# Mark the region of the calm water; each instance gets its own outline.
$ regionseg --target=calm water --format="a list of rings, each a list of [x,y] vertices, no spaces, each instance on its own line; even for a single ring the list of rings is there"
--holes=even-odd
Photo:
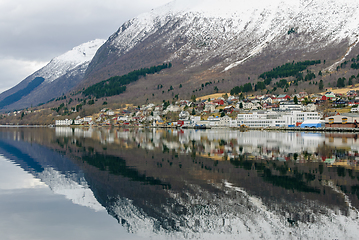
[[[119,129],[23,128],[0,128],[0,239],[299,239],[356,239],[359,234],[358,210],[359,206],[359,143],[358,136],[353,134],[337,134],[261,131],[243,132],[225,129],[211,130]]]

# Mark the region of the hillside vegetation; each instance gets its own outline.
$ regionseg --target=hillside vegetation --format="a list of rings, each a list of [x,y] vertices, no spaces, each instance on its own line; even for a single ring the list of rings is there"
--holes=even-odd
[[[119,76],[115,76],[103,81],[93,85],[84,90],[83,93],[84,96],[92,96],[97,98],[113,96],[118,95],[126,91],[126,85],[136,81],[141,77],[145,77],[147,73],[148,74],[153,74],[159,72],[164,69],[173,67],[171,63],[164,63],[164,64],[147,68],[142,68],[138,70],[133,71],[125,75]]]

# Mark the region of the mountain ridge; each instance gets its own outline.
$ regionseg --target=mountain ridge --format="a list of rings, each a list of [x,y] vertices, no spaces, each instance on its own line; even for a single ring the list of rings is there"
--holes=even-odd
[[[12,96],[21,95],[21,99],[10,104],[1,105],[2,111],[24,108],[37,105],[41,103],[44,103],[55,97],[57,97],[67,93],[81,81],[83,77],[88,65],[99,47],[106,40],[97,39],[82,44],[51,60],[46,66],[35,72],[26,78],[17,85],[10,89],[0,94],[0,102]],[[37,78],[44,78],[43,82],[34,88],[27,94],[23,96],[19,93],[24,90],[29,84]]]
[[[118,102],[142,103],[148,100],[157,101],[173,98],[173,95],[178,95],[182,98],[188,98],[197,91],[202,84],[209,81],[216,82],[221,91],[227,91],[236,86],[250,82],[254,84],[260,74],[288,62],[323,59],[323,64],[313,67],[311,71],[324,71],[323,81],[328,85],[343,72],[335,72],[335,68],[358,53],[359,31],[359,2],[352,0],[293,0],[257,1],[244,4],[233,0],[222,1],[216,0],[205,1],[201,0],[185,1],[175,0],[161,7],[128,20],[93,52],[93,58],[77,72],[73,72],[74,81],[58,81],[56,89],[63,88],[63,93],[55,92],[59,94],[78,91],[115,76],[124,75],[132,71],[171,62],[174,67],[159,74],[147,77],[129,85],[126,91],[117,97]],[[45,82],[52,82],[57,71],[64,71],[55,61],[49,63],[52,67]],[[174,86],[184,86],[173,91],[157,91],[158,84],[170,89]],[[203,89],[203,95],[213,93],[214,89]],[[300,89],[312,88],[306,82]],[[14,104],[8,108],[24,106],[19,104]],[[69,55],[64,59],[69,60],[76,57]],[[7,95],[0,94],[0,102]],[[71,86],[65,87],[70,82],[74,82]],[[70,66],[80,67],[76,63]]]
[[[123,24],[108,40],[104,46],[97,54],[101,56],[101,51],[107,51],[112,63],[118,58],[125,57],[135,46],[139,46],[156,33],[158,36],[152,45],[161,42],[163,48],[174,50],[162,58],[162,62],[178,60],[184,64],[188,61],[187,67],[194,67],[216,58],[221,60],[213,65],[212,69],[221,68],[222,71],[227,71],[254,57],[268,47],[281,50],[283,41],[291,50],[317,51],[331,44],[339,45],[342,41],[348,41],[348,46],[358,40],[359,32],[357,28],[353,27],[358,25],[359,21],[354,13],[358,12],[358,3],[348,0],[340,4],[335,1],[316,1],[290,1],[294,4],[294,8],[282,1],[276,1],[277,6],[269,3],[272,8],[268,10],[264,5],[262,11],[255,9],[243,16],[233,14],[224,18],[215,16],[211,13],[203,18],[200,12],[185,11],[181,9],[176,12],[169,6],[176,5],[179,1],[174,1],[161,8],[141,15]],[[162,35],[168,25],[174,28],[170,36],[165,39]],[[336,9],[340,9],[339,14],[335,13],[328,17],[329,9]],[[174,41],[181,38],[177,35],[181,35],[188,41]],[[309,26],[302,31],[298,26],[300,25]],[[293,34],[286,34],[291,29],[295,30]],[[91,65],[96,65],[96,55]],[[196,57],[198,61],[191,61],[191,57]],[[315,33],[318,29],[325,30],[320,33]],[[199,10],[203,5],[195,5]],[[206,1],[193,1],[200,4]],[[236,36],[245,34],[243,38]],[[337,24],[327,24],[333,21]],[[151,48],[148,43],[147,50]],[[356,7],[350,7],[355,3]],[[220,1],[209,1],[216,3]],[[316,23],[318,27],[313,28]],[[182,25],[186,26],[184,31]],[[86,76],[90,75],[88,70]],[[117,54],[112,53],[117,50]],[[308,9],[312,10],[307,13]],[[319,14],[319,18],[315,15]]]

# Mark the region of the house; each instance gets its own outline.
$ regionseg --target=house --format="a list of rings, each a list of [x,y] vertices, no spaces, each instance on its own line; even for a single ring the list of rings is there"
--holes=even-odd
[[[182,106],[190,106],[191,102],[190,100],[180,100],[179,105]]]
[[[279,108],[280,111],[299,111],[303,110],[303,106],[300,104],[296,104],[292,101],[287,101],[289,102],[281,102]]]
[[[88,123],[92,122],[92,117],[84,117],[83,120],[83,122]]]
[[[353,90],[349,90],[346,94],[347,97],[351,97],[352,98],[357,96],[357,92]]]
[[[352,106],[357,105],[358,106],[359,105],[359,101],[357,100],[351,100],[350,102],[349,100],[348,106]]]
[[[348,102],[340,99],[338,100],[337,100],[331,104],[335,107],[338,107],[339,105],[339,107],[343,106],[347,106],[348,104]]]
[[[263,105],[263,103],[272,104],[273,103],[273,99],[270,97],[264,97],[261,102],[262,102]]]
[[[359,106],[355,106],[357,107],[352,107],[350,111],[352,113],[358,113],[359,111]]]
[[[179,106],[175,105],[172,105],[172,104],[168,106],[166,110],[169,112],[177,112],[181,111],[181,108]]]
[[[273,107],[278,108],[278,105],[277,105],[270,103],[264,103],[262,106],[263,109],[272,109]]]
[[[311,103],[309,104],[305,106],[304,105],[304,110],[308,112],[313,112],[317,111],[317,105],[313,104],[315,103]]]
[[[216,127],[220,126],[220,119],[217,115],[217,117],[210,116],[209,118],[208,116],[207,122],[208,120],[208,125],[211,127]]]
[[[181,111],[179,115],[179,120],[188,120],[190,117],[190,115],[188,111]]]
[[[215,106],[214,104],[210,102],[211,103],[206,103],[205,107],[204,112],[209,112],[207,113],[214,112],[216,108],[216,104]]]
[[[150,121],[154,121],[158,120],[156,121],[162,120],[160,116],[156,115],[157,116],[150,116],[146,117],[146,121],[152,122]]]
[[[335,94],[331,92],[328,92],[322,96],[321,100],[325,100],[323,101],[330,100],[335,100],[336,98]]]
[[[232,113],[233,112],[235,108],[232,106],[227,106],[222,110],[226,113]]]
[[[252,101],[248,100],[244,100],[242,101],[238,103],[237,102],[236,108],[240,108],[241,103],[242,104],[242,108],[244,109],[248,109],[253,110],[261,109],[263,107],[258,103],[253,103]]]
[[[280,102],[284,101],[288,101],[290,98],[290,96],[288,95],[283,94],[281,95],[280,95],[275,99]]]
[[[162,111],[163,109],[163,107],[164,106],[160,105],[155,107],[155,111]]]
[[[218,105],[223,106],[224,104],[224,100],[222,99],[217,99],[212,101],[214,102],[213,103],[216,105]]]
[[[117,121],[121,121],[126,122],[130,121],[130,119],[131,117],[125,115],[123,116],[118,116]]]
[[[223,116],[225,117],[221,117],[219,122],[219,126],[224,127],[229,127],[231,125],[231,121],[232,119],[228,116]]]

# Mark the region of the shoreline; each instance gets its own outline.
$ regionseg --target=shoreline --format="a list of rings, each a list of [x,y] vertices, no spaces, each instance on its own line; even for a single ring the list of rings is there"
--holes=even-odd
[[[250,127],[214,127],[206,128],[186,127],[186,128],[167,126],[129,126],[109,125],[103,126],[81,125],[70,125],[66,126],[46,125],[0,125],[0,128],[47,128],[45,127],[52,128],[59,128],[63,127],[78,128],[87,128],[96,127],[103,128],[101,127],[110,128],[122,128],[126,129],[135,128],[163,129],[194,129],[198,130],[215,129],[228,129],[244,131],[285,131],[308,132],[348,132],[359,133],[359,128],[329,128],[325,127],[319,128],[311,128],[289,127],[267,127],[263,128],[259,127],[258,128]]]

